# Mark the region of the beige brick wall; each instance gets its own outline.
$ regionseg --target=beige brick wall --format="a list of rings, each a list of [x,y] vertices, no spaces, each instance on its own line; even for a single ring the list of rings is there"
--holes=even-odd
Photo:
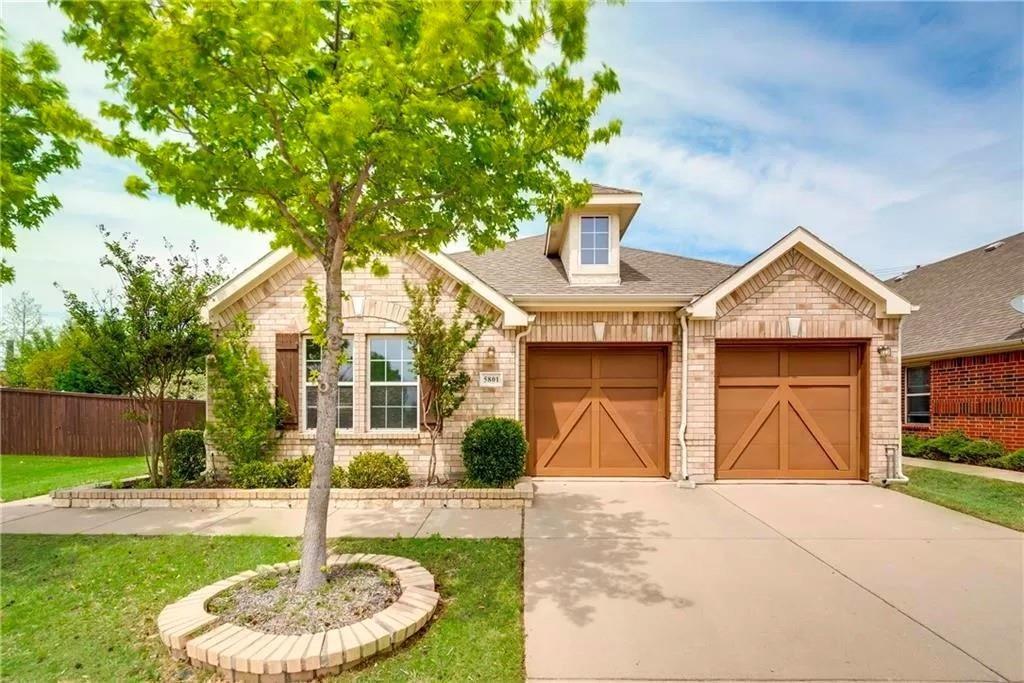
[[[419,255],[402,259],[395,258],[388,260],[389,276],[380,279],[364,269],[343,273],[343,286],[349,297],[364,297],[363,315],[356,316],[351,299],[344,303],[345,335],[351,336],[354,348],[354,388],[353,429],[338,431],[335,450],[335,463],[346,464],[354,455],[367,450],[384,450],[401,454],[409,463],[414,476],[426,476],[431,444],[427,432],[370,430],[368,410],[368,337],[373,335],[404,334],[409,303],[402,284],[403,278],[420,285],[442,271]],[[439,443],[438,472],[442,477],[456,478],[463,471],[459,451],[463,431],[475,418],[492,415],[512,416],[514,409],[514,331],[493,326],[486,330],[477,349],[467,355],[466,368],[472,378],[467,398],[460,409],[446,424],[446,430]],[[275,381],[275,334],[285,332],[309,333],[304,306],[303,287],[310,277],[324,290],[324,274],[318,263],[312,260],[295,260],[219,316],[215,323],[221,323],[244,311],[255,326],[251,340],[270,369],[272,387]],[[312,453],[314,445],[313,431],[286,431],[276,450],[280,458]],[[477,374],[483,371],[499,371],[505,376],[502,388],[480,388]],[[455,306],[456,283],[447,276],[441,311],[450,312]],[[493,316],[500,325],[500,315],[483,301],[473,296],[470,305],[473,311]],[[494,347],[494,360],[488,359],[487,350]]]
[[[789,339],[788,317],[801,317],[800,339],[864,339],[868,344],[867,357],[870,387],[868,455],[870,480],[877,481],[886,476],[886,446],[896,446],[900,439],[898,391],[899,371],[895,353],[888,359],[882,359],[876,350],[881,346],[897,347],[899,340],[899,320],[892,318],[875,318],[874,304],[805,256],[794,250],[787,253],[719,304],[718,321],[691,321],[689,330],[690,378],[686,439],[691,478],[698,482],[714,480],[715,368],[715,339]]]
[[[792,250],[720,303],[718,321],[689,321],[689,381],[686,440],[690,478],[701,483],[714,480],[715,348],[716,339],[789,339],[787,317],[801,317],[801,339],[867,339],[871,394],[869,404],[869,473],[874,481],[886,476],[885,446],[897,445],[900,437],[898,414],[898,368],[894,359],[882,360],[876,350],[880,345],[898,345],[898,319],[875,318],[874,304],[799,252]],[[425,475],[429,456],[429,439],[425,433],[372,431],[368,428],[367,337],[374,334],[402,334],[409,305],[402,286],[403,277],[420,284],[441,271],[424,258],[414,256],[389,261],[390,275],[379,279],[365,270],[344,274],[344,286],[350,297],[365,297],[363,315],[356,316],[350,301],[345,302],[345,334],[353,337],[355,357],[354,430],[338,432],[334,460],[342,465],[360,451],[376,449],[399,453],[408,460],[415,476]],[[538,311],[520,346],[543,343],[657,343],[669,345],[670,405],[669,457],[671,477],[680,477],[682,451],[678,438],[681,414],[681,329],[674,311]],[[477,417],[490,415],[525,416],[525,390],[515,397],[515,330],[487,329],[479,347],[467,358],[467,369],[473,378],[466,402],[449,423],[439,448],[439,474],[457,478],[462,471],[459,449],[463,429]],[[244,310],[255,325],[252,341],[274,374],[276,333],[308,331],[301,290],[310,276],[323,287],[323,273],[316,262],[296,260],[268,279],[221,315],[221,322]],[[313,452],[313,432],[286,432],[277,451],[283,457]],[[502,388],[480,389],[477,380],[480,371],[499,371],[505,375]],[[457,283],[446,277],[445,311],[453,307]],[[471,300],[474,311],[498,316],[496,312],[480,299]],[[525,361],[519,368],[519,386],[525,386]],[[598,339],[593,323],[604,323],[603,339]],[[495,348],[495,360],[487,359],[487,348]]]

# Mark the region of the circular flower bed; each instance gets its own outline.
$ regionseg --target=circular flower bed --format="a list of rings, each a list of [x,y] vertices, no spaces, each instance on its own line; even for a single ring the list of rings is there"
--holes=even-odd
[[[288,592],[297,577],[298,561],[268,566],[241,573],[201,589],[166,607],[157,618],[160,637],[176,657],[189,660],[195,666],[217,669],[227,680],[290,681],[335,674],[373,655],[388,651],[418,631],[428,622],[439,601],[432,575],[415,561],[395,556],[354,554],[330,556],[327,561],[328,583],[324,589],[294,599]]]

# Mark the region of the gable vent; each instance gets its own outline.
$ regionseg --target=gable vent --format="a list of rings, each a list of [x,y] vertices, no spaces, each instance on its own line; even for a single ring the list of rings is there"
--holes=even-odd
[[[995,250],[1004,244],[1004,242],[1000,241],[988,245],[984,248],[984,252],[991,252]]]

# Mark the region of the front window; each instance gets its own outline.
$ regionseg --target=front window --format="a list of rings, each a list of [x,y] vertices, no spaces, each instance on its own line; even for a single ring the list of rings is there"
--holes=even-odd
[[[351,429],[353,425],[353,346],[351,337],[344,337],[342,347],[343,358],[339,367],[337,412],[336,417],[336,429]],[[309,338],[305,338],[304,343],[305,429],[315,429],[317,424],[317,385],[320,375],[322,355],[321,347]]]
[[[586,265],[605,265],[609,264],[610,222],[608,215],[597,217],[581,217],[581,264]]]
[[[908,423],[930,423],[930,366],[920,366],[918,367],[910,367],[906,369],[905,395],[906,405],[906,419]]]
[[[408,339],[403,336],[369,337],[370,357],[370,429],[419,429],[418,415],[419,389],[418,378],[413,369],[413,353]]]

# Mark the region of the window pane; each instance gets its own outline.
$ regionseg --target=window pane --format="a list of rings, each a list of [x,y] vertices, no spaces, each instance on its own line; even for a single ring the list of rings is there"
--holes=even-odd
[[[595,235],[591,233],[583,233],[581,236],[581,247],[584,249],[589,249],[595,247]]]
[[[930,395],[922,395],[920,396],[909,396],[907,400],[907,416],[908,422],[915,423],[926,423],[930,422]]]
[[[316,386],[306,386],[306,407],[305,411],[306,425],[306,429],[315,429],[317,422],[317,395],[318,391]]]
[[[307,362],[320,360],[320,348],[311,338],[305,338],[305,357]]]
[[[389,407],[386,410],[386,427],[389,429],[402,429],[402,409],[398,407]]]
[[[372,386],[370,392],[370,398],[371,406],[383,406],[386,404],[385,395],[386,388],[381,386]]]
[[[609,260],[609,253],[607,247],[602,249],[597,249],[594,251],[593,262],[596,264],[608,264]]]
[[[908,394],[919,393],[928,393],[930,390],[930,367],[924,366],[922,367],[914,367],[908,368],[906,377]]]
[[[581,251],[581,263],[585,265],[595,263],[594,258],[594,251],[587,249]]]
[[[385,408],[381,407],[371,407],[370,414],[370,427],[373,429],[380,429],[385,428]]]
[[[386,377],[386,361],[373,359],[370,363],[370,382],[377,382],[384,381]]]
[[[594,247],[599,248],[608,249],[608,239],[609,237],[607,232],[602,232],[604,233],[599,233],[594,236]]]
[[[403,393],[401,403],[402,407],[411,407],[416,408],[418,401],[418,387],[411,387],[407,386],[402,388]]]
[[[403,422],[404,428],[410,429],[414,428],[418,428],[417,421],[417,408],[405,408],[403,411]]]
[[[387,350],[386,357],[388,361],[399,361],[402,357],[404,347],[403,338],[390,337],[386,339],[386,348]]]
[[[305,383],[317,383],[321,369],[322,349],[311,339],[305,338]],[[343,362],[339,364],[339,382],[353,382],[353,363],[352,338],[344,337],[342,342]]]
[[[306,373],[305,382],[311,384],[315,384],[318,380],[320,372],[320,361],[306,361]]]

